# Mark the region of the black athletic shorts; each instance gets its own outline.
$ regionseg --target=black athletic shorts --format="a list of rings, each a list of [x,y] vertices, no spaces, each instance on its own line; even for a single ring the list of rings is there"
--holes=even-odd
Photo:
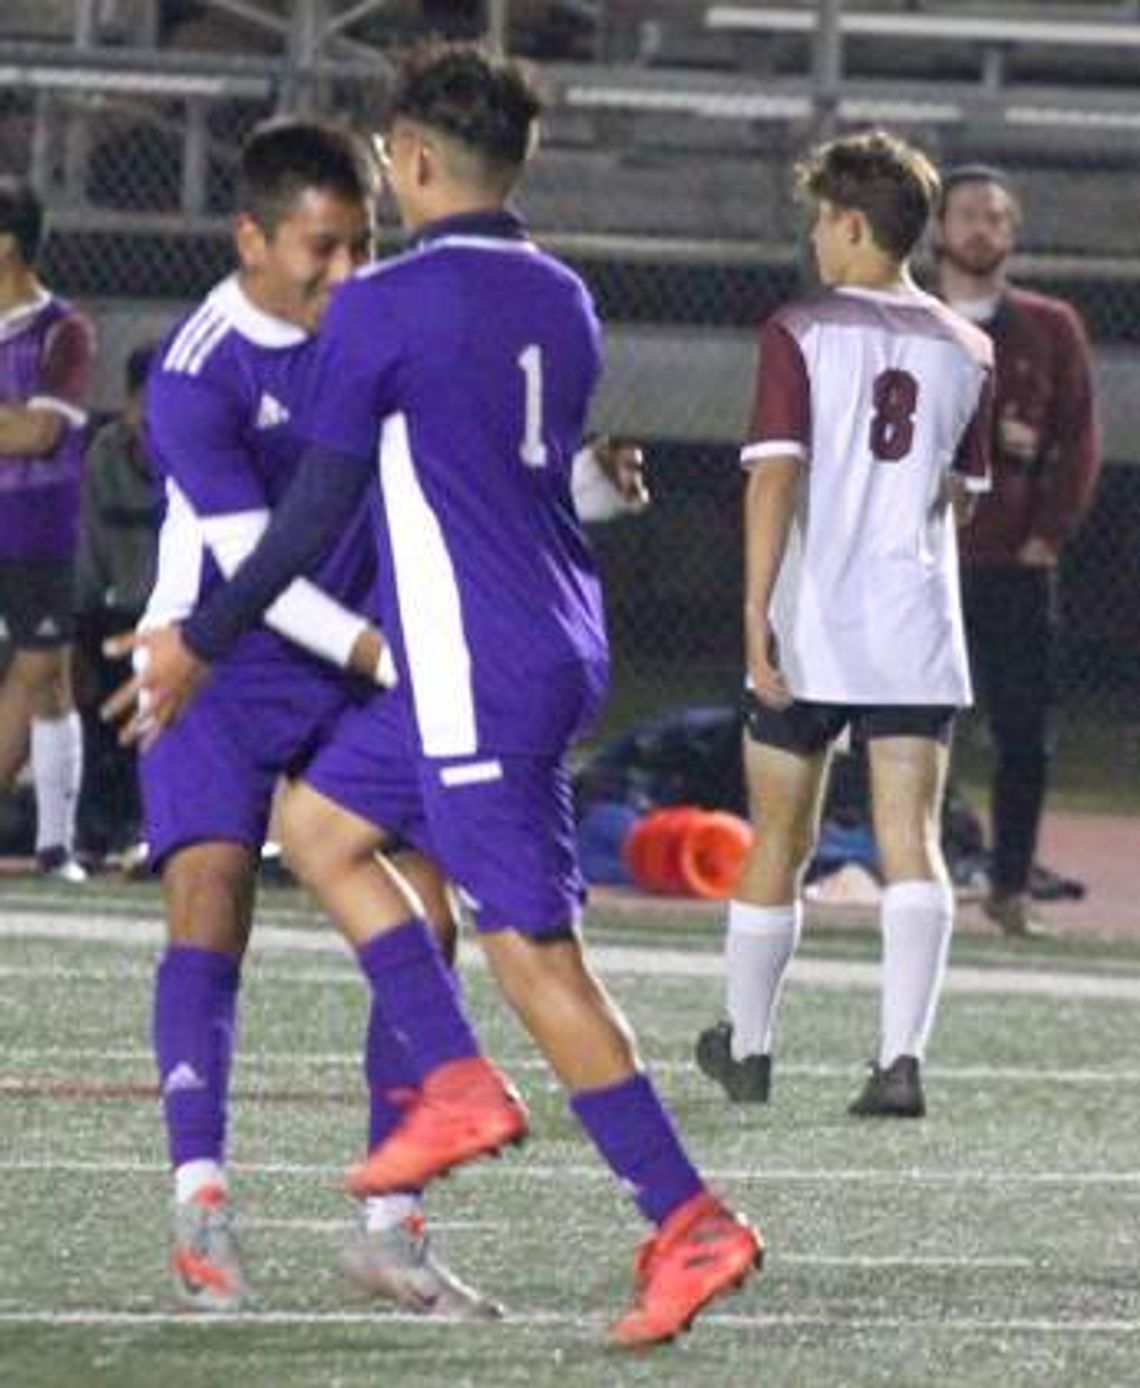
[[[75,564],[71,559],[61,560],[0,560],[0,636],[15,648],[47,650],[69,644],[74,638],[76,593]]]
[[[913,737],[926,738],[945,744],[949,742],[957,709],[951,706],[905,705],[846,705],[796,700],[787,709],[777,710],[763,704],[750,689],[743,696],[742,710],[744,725],[750,738],[755,742],[803,755],[813,755],[823,750],[849,725],[854,733],[866,740],[890,737]]]

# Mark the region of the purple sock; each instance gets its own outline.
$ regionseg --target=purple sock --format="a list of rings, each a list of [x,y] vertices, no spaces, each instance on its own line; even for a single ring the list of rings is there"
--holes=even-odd
[[[191,1160],[211,1159],[222,1163],[224,1156],[230,1070],[235,1033],[240,966],[230,955],[201,948],[171,945],[164,953],[157,968],[153,1031],[171,1163],[176,1167]]]
[[[606,1089],[579,1092],[571,1097],[571,1109],[618,1178],[630,1186],[642,1215],[660,1227],[675,1210],[704,1189],[703,1181],[687,1157],[674,1124],[647,1075],[639,1073]]]
[[[417,1081],[406,1046],[388,1025],[377,1001],[373,997],[366,1040],[364,1067],[370,1103],[368,1142],[370,1152],[379,1146],[399,1124],[405,1111],[398,1101],[400,1094],[413,1094],[418,1090]]]
[[[446,1062],[480,1055],[477,1040],[463,1009],[454,977],[447,967],[429,926],[422,920],[414,918],[374,938],[358,951],[359,964],[372,985],[374,1001],[389,1028],[405,1046],[417,1087],[434,1070]]]

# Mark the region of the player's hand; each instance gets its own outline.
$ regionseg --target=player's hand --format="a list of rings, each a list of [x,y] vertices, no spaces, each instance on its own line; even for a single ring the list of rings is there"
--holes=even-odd
[[[209,676],[209,666],[198,659],[183,642],[178,627],[174,625],[143,632],[128,633],[109,639],[104,646],[104,653],[111,658],[133,658],[136,673],[102,705],[101,716],[106,722],[120,722],[119,740],[123,745],[140,744],[144,750],[150,747],[161,733],[181,716]]]
[[[1040,440],[1039,431],[1033,426],[1017,418],[1012,412],[1008,411],[999,418],[998,431],[1001,448],[1005,454],[1022,462],[1032,462],[1038,455]]]
[[[593,441],[590,447],[598,464],[630,510],[639,511],[647,508],[651,499],[646,479],[645,459],[642,448],[632,442],[608,438],[603,436]]]
[[[350,653],[348,667],[351,672],[384,689],[392,689],[398,680],[390,649],[381,632],[375,627],[367,626],[359,634]]]
[[[758,699],[767,706],[776,709],[785,709],[794,702],[794,698],[778,666],[773,637],[767,622],[751,622],[748,634],[748,648],[747,665],[751,685]]]
[[[1050,542],[1040,537],[1033,536],[1026,540],[1017,552],[1018,563],[1023,566],[1033,568],[1052,569],[1057,566],[1059,559],[1058,549]]]

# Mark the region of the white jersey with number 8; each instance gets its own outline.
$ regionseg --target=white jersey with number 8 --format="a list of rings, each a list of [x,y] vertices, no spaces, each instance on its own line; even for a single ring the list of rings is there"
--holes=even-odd
[[[771,317],[761,329],[759,374],[752,425],[741,459],[748,468],[778,457],[802,460],[796,516],[771,606],[779,663],[792,692],[798,699],[843,704],[969,705],[972,695],[962,622],[954,517],[946,503],[948,474],[956,473],[970,490],[988,489],[993,351],[988,336],[915,288],[893,293],[841,287],[790,305]]]

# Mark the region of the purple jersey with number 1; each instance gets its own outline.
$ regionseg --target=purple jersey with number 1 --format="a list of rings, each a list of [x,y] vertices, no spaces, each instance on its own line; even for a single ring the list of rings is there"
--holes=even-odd
[[[513,217],[487,215],[438,223],[411,252],[362,272],[338,290],[322,328],[304,430],[312,441],[340,454],[377,458],[382,502],[377,530],[382,628],[392,644],[401,681],[410,692],[419,746],[429,758],[469,758],[483,753],[558,754],[597,710],[608,672],[600,583],[572,503],[570,475],[600,363],[599,328],[588,292],[576,275],[532,244]]]
[[[600,362],[599,328],[587,290],[571,272],[527,241],[518,222],[508,214],[476,214],[433,225],[413,252],[359,276],[339,290],[322,330],[305,429],[327,451],[378,462],[381,502],[377,528],[382,625],[392,645],[401,682],[395,692],[345,716],[305,776],[329,798],[422,849],[465,890],[481,930],[511,928],[538,936],[565,931],[579,915],[584,889],[576,857],[567,746],[600,705],[608,670],[600,585],[571,501],[570,474]]]

